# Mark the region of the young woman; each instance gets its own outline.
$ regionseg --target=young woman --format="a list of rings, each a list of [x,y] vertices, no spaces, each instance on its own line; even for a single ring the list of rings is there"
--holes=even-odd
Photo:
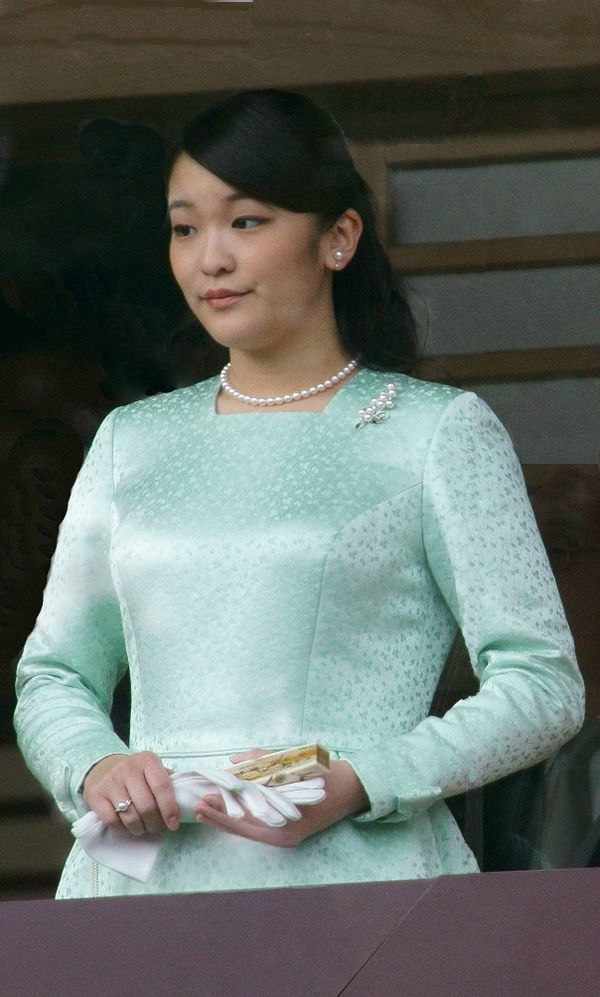
[[[99,866],[99,894],[233,889],[424,877],[477,870],[443,799],[538,761],[575,733],[582,719],[582,689],[570,637],[510,442],[490,410],[472,394],[410,378],[415,356],[413,325],[376,234],[371,201],[334,120],[301,95],[261,90],[232,97],[190,122],[172,166],[168,188],[172,269],[191,310],[213,338],[229,349],[230,363],[218,378],[117,409],[104,421],[74,489],[39,619],[19,665],[16,725],[25,758],[71,820],[92,809],[110,826],[124,828],[133,836],[169,829],[146,884]],[[282,827],[271,827],[249,813],[231,817],[216,792],[196,804],[196,823],[182,823],[168,771],[220,766],[256,750],[273,750],[321,741],[333,756],[324,799]],[[442,719],[428,716],[429,705],[458,624],[482,687],[477,695],[454,706]],[[132,684],[131,743],[126,747],[111,729],[109,713],[112,691],[126,665]],[[77,843],[68,859],[58,896],[89,895],[91,861]]]

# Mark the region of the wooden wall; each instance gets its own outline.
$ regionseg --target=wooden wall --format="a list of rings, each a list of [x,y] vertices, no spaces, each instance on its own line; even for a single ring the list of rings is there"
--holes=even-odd
[[[460,0],[260,0],[243,3],[143,0],[0,0],[0,104],[110,96],[173,93],[270,85],[293,86],[356,80],[417,79],[526,71],[565,70],[597,63],[599,26],[594,0]]]

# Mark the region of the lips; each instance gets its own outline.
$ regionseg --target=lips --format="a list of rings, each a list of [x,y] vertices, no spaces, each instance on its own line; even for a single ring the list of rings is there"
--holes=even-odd
[[[237,303],[247,292],[239,292],[231,289],[223,288],[211,289],[202,297],[212,309],[219,310],[223,310]]]
[[[239,292],[231,289],[223,288],[217,289],[209,289],[203,297],[206,299],[219,299],[229,297],[239,296],[244,292]]]

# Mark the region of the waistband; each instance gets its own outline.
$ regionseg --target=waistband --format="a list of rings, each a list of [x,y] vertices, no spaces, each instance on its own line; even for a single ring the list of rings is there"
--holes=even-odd
[[[155,746],[147,745],[141,746],[132,744],[129,749],[135,752],[147,750],[156,753],[170,768],[179,763],[189,769],[193,769],[194,759],[201,764],[207,762],[211,765],[219,766],[229,764],[231,756],[245,753],[258,747],[268,752],[294,748],[299,746],[299,742],[278,743],[274,744],[251,745],[253,746],[240,745],[215,749],[200,748],[164,751]],[[342,747],[332,747],[328,744],[326,745],[332,760],[349,757],[355,754],[357,749]]]

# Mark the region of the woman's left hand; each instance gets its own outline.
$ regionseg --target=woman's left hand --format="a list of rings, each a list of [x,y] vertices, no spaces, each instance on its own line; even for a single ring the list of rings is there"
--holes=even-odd
[[[205,797],[195,808],[197,820],[229,833],[267,844],[285,848],[295,847],[306,838],[327,828],[346,817],[360,812],[369,806],[369,801],[362,785],[351,765],[342,759],[331,763],[329,771],[324,777],[326,797],[321,803],[299,808],[302,814],[301,820],[288,822],[283,828],[272,828],[247,813],[243,818],[237,819],[227,816],[221,797],[213,796]],[[268,753],[257,750],[230,759],[235,763]]]

